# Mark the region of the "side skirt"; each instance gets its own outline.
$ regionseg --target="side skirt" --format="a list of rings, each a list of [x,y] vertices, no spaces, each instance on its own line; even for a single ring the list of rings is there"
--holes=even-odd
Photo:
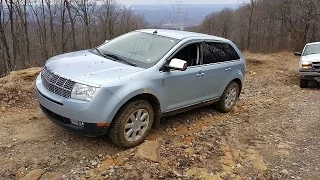
[[[182,113],[188,111],[199,108],[205,106],[207,106],[219,101],[220,98],[216,98],[211,100],[201,102],[196,104],[185,107],[178,109],[162,113],[162,116],[160,117],[166,117]]]

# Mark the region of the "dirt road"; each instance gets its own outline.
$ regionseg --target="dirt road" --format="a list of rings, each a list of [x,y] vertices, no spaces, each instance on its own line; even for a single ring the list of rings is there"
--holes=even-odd
[[[81,136],[63,129],[50,122],[40,111],[33,95],[33,86],[32,82],[39,69],[34,69],[12,73],[10,76],[0,79],[0,179],[19,179],[27,174],[27,178],[58,179],[194,179],[320,179],[320,84],[313,83],[311,88],[301,89],[298,85],[299,80],[297,70],[298,59],[288,53],[272,54],[268,55],[245,53],[247,64],[247,74],[245,88],[234,111],[228,114],[220,114],[210,106],[202,108],[168,118],[163,121],[160,129],[153,130],[146,143],[139,147],[126,150],[115,147],[103,138],[89,138]]]

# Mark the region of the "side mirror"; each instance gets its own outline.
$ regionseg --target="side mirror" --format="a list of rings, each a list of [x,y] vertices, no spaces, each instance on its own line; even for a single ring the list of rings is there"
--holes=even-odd
[[[299,52],[294,52],[294,55],[297,56],[301,56],[303,55]]]
[[[187,62],[183,60],[175,58],[173,59],[172,59],[168,66],[168,68],[178,70],[185,71],[187,68]]]

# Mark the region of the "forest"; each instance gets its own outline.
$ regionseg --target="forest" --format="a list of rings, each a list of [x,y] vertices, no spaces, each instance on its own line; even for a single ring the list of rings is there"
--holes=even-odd
[[[4,75],[13,70],[22,69],[34,66],[42,66],[46,59],[58,54],[94,47],[102,43],[107,39],[111,39],[122,34],[136,29],[147,28],[148,24],[143,16],[135,14],[133,9],[118,4],[113,0],[103,0],[99,1],[91,0],[0,0],[0,75]],[[231,39],[238,45],[240,49],[255,52],[269,53],[283,51],[301,51],[305,43],[320,40],[320,1],[316,0],[252,0],[244,2],[238,9],[227,9],[207,15],[203,21],[199,26],[190,27],[186,30],[200,32]]]
[[[134,14],[133,9],[118,5],[114,0],[104,0],[100,1],[90,0],[0,0],[0,75],[4,75],[13,70],[22,69],[34,66],[42,66],[47,59],[55,55],[78,50],[91,48],[100,44],[107,40],[133,30],[138,29],[145,28],[147,24],[144,18]]]
[[[219,12],[216,12],[206,16],[204,20],[200,26],[190,28],[189,30],[225,37],[232,40],[243,50],[247,50],[253,52],[257,52],[270,53],[282,51],[301,51],[306,43],[320,40],[320,0],[251,0],[235,10],[226,8]]]

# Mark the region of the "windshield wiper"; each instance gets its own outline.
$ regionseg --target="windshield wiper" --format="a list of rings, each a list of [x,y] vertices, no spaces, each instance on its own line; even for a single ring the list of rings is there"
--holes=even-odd
[[[137,66],[135,63],[129,62],[125,60],[124,59],[119,57],[119,56],[112,54],[101,54],[105,57],[110,57],[116,60],[116,61],[120,61],[132,66],[136,66],[135,67]]]
[[[101,52],[98,48],[94,48],[99,54],[100,55],[106,58],[106,57],[107,56],[102,53]]]
[[[120,61],[132,66],[136,66],[135,67],[137,66],[135,63],[129,62],[123,59],[116,55],[107,53],[107,54],[101,52],[98,48],[94,48],[99,54],[100,55],[106,58],[109,57],[110,57],[115,60],[118,61]]]

